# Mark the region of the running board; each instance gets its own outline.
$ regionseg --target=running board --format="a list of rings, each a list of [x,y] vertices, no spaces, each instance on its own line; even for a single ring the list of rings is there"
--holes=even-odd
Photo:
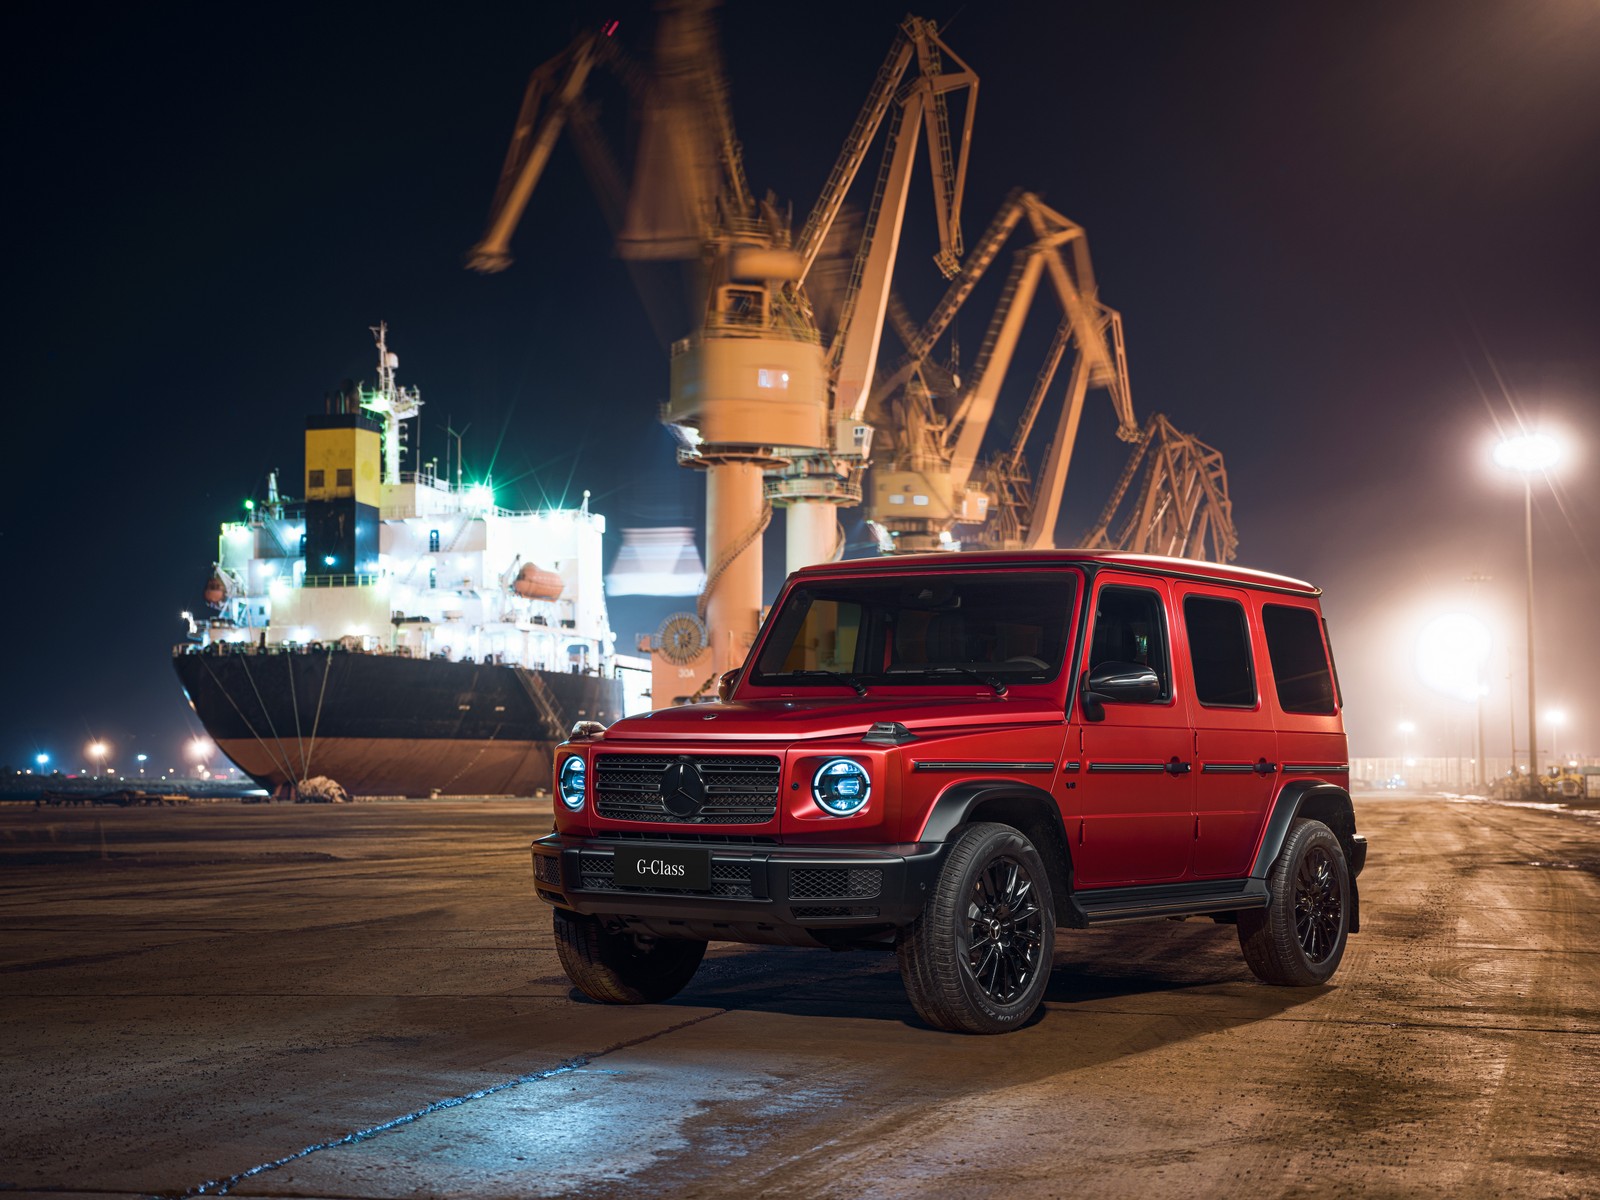
[[[1246,879],[1165,885],[1123,887],[1075,891],[1070,898],[1079,927],[1173,916],[1194,915],[1261,908],[1268,904],[1269,898],[1264,879]]]

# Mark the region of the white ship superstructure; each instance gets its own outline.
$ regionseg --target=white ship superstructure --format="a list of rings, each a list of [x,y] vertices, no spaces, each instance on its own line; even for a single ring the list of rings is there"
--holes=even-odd
[[[216,573],[209,596],[221,611],[197,633],[207,642],[252,643],[274,647],[337,643],[345,649],[422,658],[501,663],[542,671],[611,674],[615,646],[605,604],[602,571],[603,515],[589,511],[587,491],[580,507],[517,511],[498,505],[490,482],[451,482],[430,470],[400,471],[406,419],[416,416],[421,403],[415,392],[395,386],[396,358],[385,347],[386,327],[378,326],[380,387],[360,392],[360,408],[380,425],[382,480],[377,492],[377,554],[353,563],[308,562],[306,516],[301,507],[280,499],[274,476],[266,502],[244,520],[223,525]],[[308,495],[315,495],[321,473],[307,460]]]
[[[222,611],[204,632],[209,641],[304,645],[337,641],[349,649],[460,661],[485,659],[551,671],[599,670],[613,658],[614,642],[603,599],[601,542],[606,518],[585,508],[517,511],[497,506],[485,484],[459,489],[424,471],[383,486],[376,569],[343,575],[308,574],[300,546],[305,534],[303,519],[268,513],[225,526],[220,541],[219,575],[227,592]]]

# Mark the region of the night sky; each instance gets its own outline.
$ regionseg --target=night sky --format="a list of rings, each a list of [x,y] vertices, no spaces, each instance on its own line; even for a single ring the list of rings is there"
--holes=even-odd
[[[387,320],[404,382],[423,391],[422,458],[444,454],[446,417],[466,432],[468,473],[493,472],[504,503],[575,502],[586,487],[612,527],[697,521],[700,480],[671,466],[670,440],[652,418],[666,391],[666,359],[568,144],[559,146],[513,245],[517,265],[491,278],[461,268],[483,222],[527,74],[583,28],[617,16],[624,44],[648,56],[649,6],[566,2],[504,6],[127,6],[90,16],[72,6],[24,6],[7,16],[8,318],[5,324],[9,461],[0,513],[6,640],[0,762],[22,767],[40,750],[74,770],[91,734],[164,767],[197,726],[167,662],[182,608],[198,610],[218,530],[278,467],[297,493],[304,416],[345,378],[373,380],[370,325]],[[1600,749],[1600,641],[1593,632],[1600,550],[1600,8],[1588,0],[1335,4],[970,4],[921,5],[982,79],[964,228],[974,240],[1009,187],[1028,187],[1087,229],[1103,299],[1124,313],[1136,414],[1164,413],[1226,454],[1243,564],[1311,579],[1324,588],[1356,754],[1399,753],[1398,720],[1416,721],[1415,752],[1462,754],[1468,706],[1424,692],[1411,661],[1417,631],[1429,614],[1471,607],[1494,628],[1489,752],[1505,754],[1511,699],[1525,728],[1521,486],[1488,464],[1497,425],[1558,427],[1574,446],[1553,487],[1536,484],[1540,705],[1570,712],[1560,751]],[[778,193],[803,221],[892,37],[905,1],[780,5],[733,0],[721,14],[734,111],[753,187]],[[1069,483],[1062,542],[1092,521],[1125,456],[1103,397],[1093,397]],[[921,314],[938,295],[924,160],[902,253],[905,298]],[[991,437],[1007,438],[1044,344],[1036,332],[1016,361]],[[612,615],[624,646],[682,602],[617,602]],[[962,344],[975,351],[993,299],[968,306]],[[627,134],[618,92],[599,89],[609,128]],[[781,563],[781,520],[768,535],[768,564]]]

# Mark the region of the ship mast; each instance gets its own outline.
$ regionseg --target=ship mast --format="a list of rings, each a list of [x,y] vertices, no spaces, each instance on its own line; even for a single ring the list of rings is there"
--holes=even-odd
[[[406,437],[402,422],[416,416],[422,403],[419,390],[397,386],[396,375],[399,363],[398,356],[388,350],[386,342],[387,322],[380,322],[379,326],[371,328],[378,351],[378,387],[375,391],[361,390],[361,407],[380,416],[382,427],[383,484],[394,485],[401,483],[400,460]]]

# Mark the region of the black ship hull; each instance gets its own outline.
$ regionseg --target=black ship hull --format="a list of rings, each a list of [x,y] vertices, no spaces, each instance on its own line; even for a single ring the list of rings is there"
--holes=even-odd
[[[194,652],[175,655],[173,665],[197,715],[217,747],[241,769],[269,791],[321,776],[334,780],[353,796],[526,795],[551,786],[552,751],[575,720],[615,721],[623,715],[622,682],[593,675],[530,671],[514,666],[429,660],[322,649],[266,652]]]

